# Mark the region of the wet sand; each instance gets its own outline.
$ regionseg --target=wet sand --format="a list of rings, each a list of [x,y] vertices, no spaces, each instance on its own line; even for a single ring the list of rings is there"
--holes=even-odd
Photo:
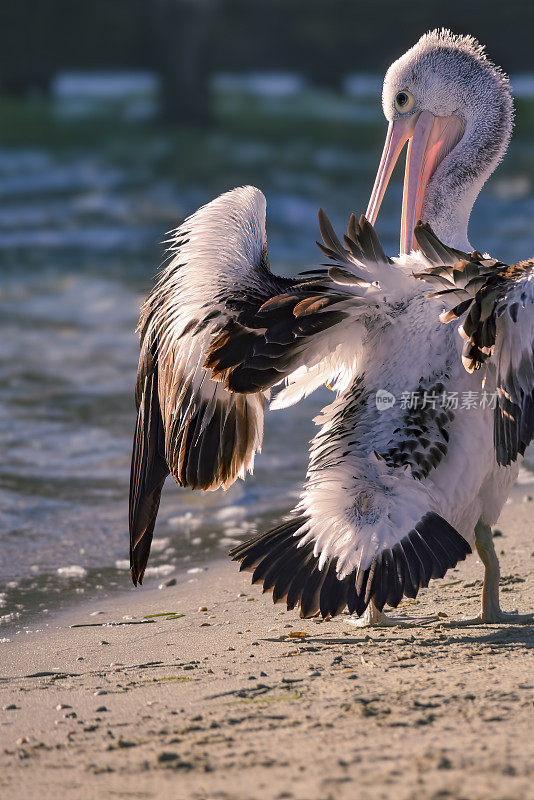
[[[350,625],[345,615],[328,622],[299,619],[296,612],[285,612],[229,562],[216,562],[198,574],[179,573],[175,586],[130,591],[115,598],[78,607],[55,618],[47,629],[23,633],[0,645],[0,795],[4,800],[66,796],[70,800],[111,797],[205,800],[339,800],[390,800],[522,800],[534,797],[534,749],[532,729],[534,627],[509,625],[448,629],[443,623],[478,611],[483,569],[475,554],[401,609],[410,616],[439,612],[440,621],[412,629],[360,630]],[[534,501],[506,505],[498,527],[503,532],[496,541],[502,564],[502,607],[534,610],[532,518]]]

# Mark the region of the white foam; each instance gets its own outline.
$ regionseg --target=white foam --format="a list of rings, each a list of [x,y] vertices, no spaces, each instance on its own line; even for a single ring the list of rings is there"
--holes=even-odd
[[[166,538],[157,538],[152,541],[151,548],[151,552],[161,552],[169,546],[170,542],[169,538],[165,537]]]
[[[202,518],[199,516],[195,518],[191,512],[188,512],[182,515],[169,518],[168,523],[172,528],[181,528],[189,531],[193,531],[202,525]]]
[[[165,564],[155,567],[148,567],[145,572],[145,576],[165,576],[170,574],[175,571],[175,566],[170,564]]]
[[[0,616],[0,624],[6,624],[11,622],[20,617],[20,613],[18,612],[11,612],[11,613]]]
[[[70,565],[70,566],[58,568],[57,573],[63,577],[70,578],[72,577],[77,578],[84,578],[87,574],[87,570],[83,567],[79,565]]]
[[[221,547],[229,547],[243,543],[242,540],[226,536],[221,538],[217,544]]]
[[[220,509],[215,515],[216,519],[223,521],[226,520],[234,520],[242,518],[247,514],[246,509],[241,506],[229,506],[225,508]]]

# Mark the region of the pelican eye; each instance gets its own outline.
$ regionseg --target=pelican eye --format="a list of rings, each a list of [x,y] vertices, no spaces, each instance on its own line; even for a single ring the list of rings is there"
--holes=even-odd
[[[406,90],[402,90],[396,94],[394,104],[397,111],[401,113],[405,113],[409,111],[413,108],[414,102],[414,97],[410,92]]]

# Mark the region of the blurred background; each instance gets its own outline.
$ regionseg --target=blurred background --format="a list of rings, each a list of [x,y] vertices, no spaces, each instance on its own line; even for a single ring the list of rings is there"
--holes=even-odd
[[[509,154],[476,203],[470,230],[472,244],[510,261],[533,254],[534,106],[534,4],[515,0],[482,2],[415,0],[154,0],[19,0],[0,3],[0,446],[0,631],[21,630],[34,611],[46,612],[75,598],[129,587],[127,509],[130,447],[135,415],[132,394],[139,348],[135,329],[139,308],[163,259],[165,233],[216,194],[246,182],[259,186],[267,196],[269,252],[274,271],[290,274],[318,262],[316,211],[321,204],[340,229],[351,213],[365,211],[386,131],[379,100],[383,73],[388,65],[430,28],[444,26],[479,37],[493,59],[511,73],[517,108],[517,126]],[[307,441],[313,433],[312,416],[330,396],[326,388],[288,412],[267,414],[265,444],[254,477],[224,493],[197,495],[167,482],[146,583],[159,583],[178,572],[180,580],[238,540],[275,521],[293,505],[306,470]],[[388,251],[398,253],[402,168],[395,175],[377,224]]]

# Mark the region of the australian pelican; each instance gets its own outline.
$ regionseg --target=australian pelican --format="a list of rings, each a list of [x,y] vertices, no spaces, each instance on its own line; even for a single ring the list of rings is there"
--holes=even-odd
[[[278,277],[269,270],[265,226],[265,197],[256,187],[243,187],[227,192],[192,214],[172,235],[173,257],[141,310],[141,351],[136,389],[138,414],[132,461],[130,502],[131,570],[134,585],[143,581],[163,483],[170,472],[179,485],[208,490],[227,487],[253,469],[254,457],[262,445],[264,407],[275,387],[271,408],[287,408],[327,381],[337,395],[317,419],[320,429],[312,441],[306,480],[298,506],[277,528],[234,548],[232,555],[277,601],[286,598],[288,609],[300,605],[301,616],[334,616],[346,607],[363,624],[390,624],[381,609],[395,606],[466,557],[475,545],[486,568],[481,613],[473,622],[525,622],[534,615],[507,615],[499,606],[499,567],[490,532],[517,476],[522,457],[534,434],[534,261],[508,266],[472,250],[467,238],[469,216],[476,197],[506,151],[514,120],[509,82],[473,38],[433,30],[390,67],[383,83],[383,109],[390,126],[366,218],[351,217],[342,244],[322,211],[318,217],[329,264],[293,278]],[[373,227],[392,169],[408,142],[399,258],[386,257]],[[486,398],[474,408],[446,400],[465,395]],[[412,402],[390,402],[404,396]]]

